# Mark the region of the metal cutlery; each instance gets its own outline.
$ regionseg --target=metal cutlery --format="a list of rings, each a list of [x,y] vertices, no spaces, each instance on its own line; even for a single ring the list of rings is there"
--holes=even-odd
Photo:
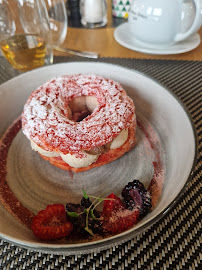
[[[96,59],[100,56],[97,53],[85,51],[72,50],[72,49],[63,48],[56,46],[53,47],[53,48],[58,51],[71,54],[83,57]]]

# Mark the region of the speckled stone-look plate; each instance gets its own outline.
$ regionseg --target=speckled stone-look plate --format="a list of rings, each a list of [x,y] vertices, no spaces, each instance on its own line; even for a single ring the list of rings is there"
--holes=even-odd
[[[187,112],[173,94],[153,80],[137,72],[111,64],[74,62],[49,66],[28,72],[9,81],[0,86],[0,138],[16,118],[20,116],[26,101],[31,92],[49,79],[59,75],[78,73],[86,73],[97,74],[118,81],[134,101],[138,120],[155,139],[165,172],[165,181],[162,195],[156,208],[135,226],[127,231],[112,237],[87,243],[70,243],[62,241],[43,242],[35,238],[30,230],[23,225],[0,204],[0,236],[5,239],[21,246],[46,252],[73,254],[98,251],[123,242],[131,238],[136,234],[145,229],[163,216],[174,204],[179,197],[191,175],[195,160],[196,150],[195,134]],[[137,128],[137,146],[131,151],[116,161],[99,168],[93,169],[87,172],[70,174],[51,165],[45,161],[35,152],[31,150],[30,143],[20,130],[10,146],[7,161],[7,181],[11,190],[20,202],[27,208],[35,213],[44,208],[47,204],[54,203],[79,202],[82,196],[82,187],[90,194],[99,195],[104,191],[108,193],[113,192],[119,196],[123,187],[130,181],[134,179],[140,179],[147,187],[153,175],[153,166],[151,162],[155,161],[155,156],[142,130]]]

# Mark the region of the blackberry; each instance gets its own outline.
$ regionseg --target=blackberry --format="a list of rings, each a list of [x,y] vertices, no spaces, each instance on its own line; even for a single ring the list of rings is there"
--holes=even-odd
[[[79,215],[79,217],[71,217],[68,215],[67,215],[70,219],[73,225],[75,231],[79,234],[83,234],[84,233],[85,223],[86,225],[86,220],[85,215],[81,214],[83,215]],[[84,207],[79,204],[67,203],[66,206],[66,210],[69,212],[76,212],[78,214],[84,211]]]
[[[83,197],[81,200],[81,206],[82,206],[87,209],[88,208],[90,207],[92,203],[89,199],[90,198],[86,199]]]
[[[140,217],[142,217],[146,215],[149,211],[151,207],[151,200],[149,192],[145,189],[144,185],[138,180],[134,180],[133,182],[129,182],[124,188],[122,191],[122,196],[126,205],[129,210],[132,210],[137,207],[138,208],[140,213]]]
[[[96,219],[93,219],[90,213],[89,212],[88,223],[89,228],[93,231],[93,233],[100,235],[104,234],[103,233],[102,225],[100,220],[101,214],[100,212],[94,209],[93,212],[94,215]],[[82,206],[86,209],[90,207],[91,205],[91,210],[94,206],[90,200],[83,197],[81,200],[81,206]]]
[[[70,203],[66,204],[66,210],[69,212],[75,212],[78,214],[83,213],[77,217],[71,217],[68,215],[72,223],[74,228],[73,230],[73,234],[75,234],[80,237],[85,239],[89,237],[89,233],[85,230],[86,224],[86,213],[83,211],[88,208],[92,205],[92,202],[88,199],[82,198],[81,203],[82,204],[76,204]],[[96,218],[94,220],[89,212],[88,219],[88,225],[89,229],[91,229],[94,234],[97,234],[103,236],[104,232],[100,220],[101,215],[98,211],[94,210],[93,213]]]
[[[83,207],[79,204],[67,203],[66,206],[66,210],[69,212],[74,212],[79,213],[83,211]]]
[[[81,206],[85,208],[86,209],[90,207],[91,205],[91,210],[94,206],[90,200],[88,199],[90,198],[86,199],[83,197],[81,200]],[[96,218],[100,218],[101,216],[100,212],[94,209],[93,211],[94,215]]]

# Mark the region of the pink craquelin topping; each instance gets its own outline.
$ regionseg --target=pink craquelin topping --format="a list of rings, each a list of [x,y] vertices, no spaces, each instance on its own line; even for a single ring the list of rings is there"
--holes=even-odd
[[[132,100],[126,95],[125,91],[120,84],[112,80],[103,78],[95,75],[84,75],[79,74],[75,75],[67,75],[55,78],[45,83],[32,93],[24,107],[22,118],[22,125],[24,134],[31,140],[45,150],[59,152],[65,154],[69,153],[79,157],[85,156],[82,150],[89,150],[95,147],[107,144],[123,130],[129,127],[134,119],[135,108]],[[80,122],[75,122],[69,119],[67,108],[70,101],[79,96],[95,96],[99,104],[94,110],[91,115],[88,116]]]

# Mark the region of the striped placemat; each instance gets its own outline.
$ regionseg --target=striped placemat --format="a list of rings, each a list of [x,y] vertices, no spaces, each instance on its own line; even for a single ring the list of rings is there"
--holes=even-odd
[[[0,240],[0,269],[73,269],[184,269],[202,269],[201,260],[201,191],[202,161],[202,62],[184,61],[154,60],[101,58],[95,61],[97,61],[116,64],[140,71],[156,79],[174,92],[180,99],[186,107],[189,112],[195,126],[198,139],[198,152],[197,161],[192,180],[187,187],[184,193],[173,209],[160,220],[144,232],[127,242],[96,254],[92,253],[83,255],[71,256],[48,254],[44,254],[40,252],[31,251],[18,247],[3,240]],[[0,70],[0,84],[19,73],[13,71],[5,61],[1,61]],[[75,57],[57,57],[54,62],[89,61],[88,60]]]

